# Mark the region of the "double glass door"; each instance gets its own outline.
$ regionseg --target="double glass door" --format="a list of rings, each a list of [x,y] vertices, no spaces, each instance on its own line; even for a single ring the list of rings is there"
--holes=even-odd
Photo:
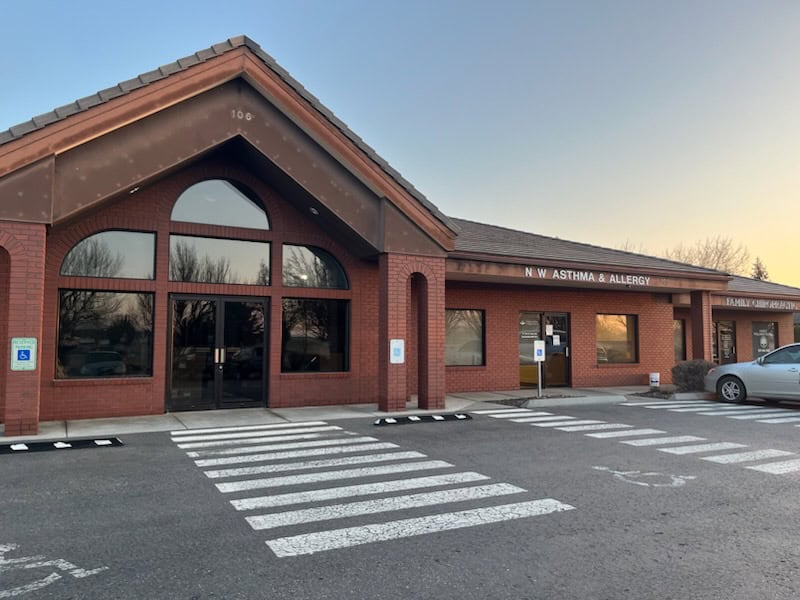
[[[172,296],[170,302],[172,332],[170,366],[170,387],[167,408],[171,411],[266,406],[266,324],[268,300],[263,298],[228,298],[208,296]]]
[[[520,313],[519,328],[520,385],[525,386],[533,386],[538,385],[538,367],[534,360],[534,340],[545,340],[545,360],[542,366],[543,381],[542,385],[547,387],[570,386],[569,334],[569,316],[565,313],[544,313],[524,311]]]

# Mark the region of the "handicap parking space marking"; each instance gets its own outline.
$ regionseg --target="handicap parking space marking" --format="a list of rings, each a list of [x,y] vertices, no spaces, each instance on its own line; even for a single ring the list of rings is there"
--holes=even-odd
[[[634,485],[645,487],[681,487],[685,485],[687,481],[696,479],[696,476],[686,475],[674,475],[651,471],[644,472],[637,470],[619,471],[603,466],[592,466],[594,470],[602,471],[611,473],[617,480]]]
[[[36,570],[42,569],[51,571],[48,575],[23,585],[12,588],[0,589],[0,599],[16,597],[44,588],[62,579],[64,573],[76,579],[88,577],[109,569],[105,566],[89,569],[84,569],[63,559],[48,559],[42,555],[25,556],[14,558],[6,558],[6,554],[18,550],[18,544],[0,544],[0,573],[20,570],[36,572]]]

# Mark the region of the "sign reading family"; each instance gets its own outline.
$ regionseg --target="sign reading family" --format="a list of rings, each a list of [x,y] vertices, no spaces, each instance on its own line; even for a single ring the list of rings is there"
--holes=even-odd
[[[800,307],[797,302],[784,300],[757,298],[735,297],[725,297],[725,305],[729,307],[758,309],[781,310],[785,310],[798,311]]]
[[[633,286],[650,286],[651,276],[610,273],[590,271],[583,271],[567,269],[551,269],[539,267],[524,267],[524,276],[531,278],[538,276],[539,279],[580,282],[603,283]]]

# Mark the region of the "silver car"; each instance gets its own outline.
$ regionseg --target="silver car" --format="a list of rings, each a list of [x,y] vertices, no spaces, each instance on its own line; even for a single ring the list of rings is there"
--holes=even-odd
[[[751,396],[768,399],[789,399],[800,400],[800,343],[795,343],[777,349],[753,361],[730,364],[712,368],[705,377],[704,384],[706,391],[715,392],[720,400],[728,402],[740,402]]]

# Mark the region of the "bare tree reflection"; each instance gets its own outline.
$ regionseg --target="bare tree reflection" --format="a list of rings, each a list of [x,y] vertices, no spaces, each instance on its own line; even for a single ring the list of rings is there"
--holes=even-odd
[[[323,249],[303,246],[283,245],[283,282],[285,286],[342,289],[347,289],[347,281],[343,270],[336,259]]]
[[[125,260],[121,254],[112,252],[109,246],[101,237],[93,236],[82,241],[72,248],[63,261],[61,269],[61,275],[105,277],[114,277],[118,275]]]

